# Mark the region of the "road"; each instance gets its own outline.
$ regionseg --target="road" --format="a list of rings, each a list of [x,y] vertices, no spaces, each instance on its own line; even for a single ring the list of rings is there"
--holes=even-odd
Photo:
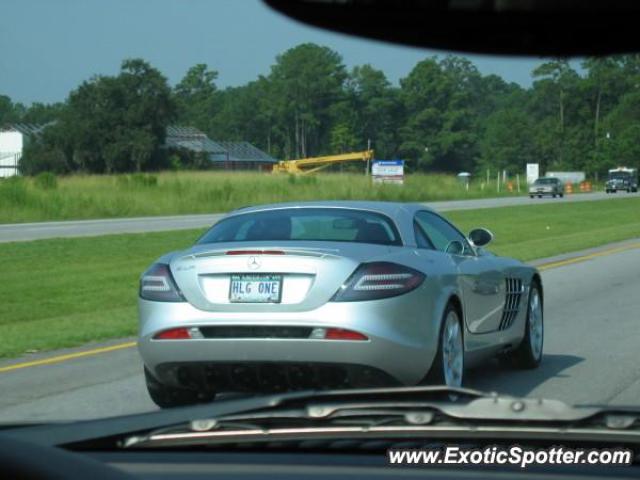
[[[580,262],[571,264],[556,259],[542,272],[546,295],[545,354],[539,370],[518,371],[498,366],[496,361],[468,373],[466,384],[470,387],[516,395],[555,398],[571,403],[639,404],[640,400],[640,364],[637,360],[640,343],[638,324],[640,305],[640,249],[636,240],[635,247],[591,254]],[[63,354],[82,355],[84,348],[0,362],[0,422],[75,419],[143,412],[155,409],[147,395],[141,374],[142,368],[135,348],[121,348],[105,353],[70,359],[60,363],[7,370],[26,361],[38,361]]]
[[[71,237],[94,236],[109,234],[135,233],[203,228],[210,226],[222,216],[222,214],[200,214],[172,216],[65,221],[12,224],[6,224],[0,225],[0,242],[25,241],[61,237]],[[600,192],[596,193],[569,195],[562,199],[555,199],[548,197],[532,199],[528,197],[512,197],[434,202],[424,204],[440,211],[488,208],[525,205],[537,205],[541,204],[592,201],[617,198],[625,198],[631,196],[639,196],[639,193],[631,194],[623,193],[616,195],[610,195]]]

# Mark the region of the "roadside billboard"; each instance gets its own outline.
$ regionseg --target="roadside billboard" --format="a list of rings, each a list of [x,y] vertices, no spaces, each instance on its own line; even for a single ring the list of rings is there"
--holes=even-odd
[[[375,183],[389,183],[404,184],[404,160],[374,160],[372,166],[372,178]]]
[[[526,174],[527,184],[531,184],[536,181],[539,177],[539,164],[537,163],[531,163],[526,165]]]

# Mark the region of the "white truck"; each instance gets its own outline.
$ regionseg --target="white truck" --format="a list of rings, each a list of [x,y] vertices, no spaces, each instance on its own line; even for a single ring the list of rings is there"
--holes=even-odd
[[[635,168],[619,167],[614,169],[610,169],[609,172],[608,179],[605,185],[605,189],[606,193],[615,193],[620,190],[628,192],[638,192],[638,170]]]

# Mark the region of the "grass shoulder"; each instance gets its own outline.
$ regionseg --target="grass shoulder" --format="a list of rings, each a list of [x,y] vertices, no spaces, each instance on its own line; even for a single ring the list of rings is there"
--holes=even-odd
[[[407,176],[404,185],[372,184],[370,177],[354,173],[332,173],[301,177],[253,172],[190,171],[186,172],[165,172],[154,174],[70,176],[57,178],[43,177],[16,177],[0,181],[0,223],[13,223],[47,221],[225,212],[242,206],[285,201],[326,200],[373,200],[406,202],[415,201],[423,202],[440,200],[469,199],[518,195],[503,189],[498,195],[495,184],[483,185],[480,181],[472,182],[468,190],[452,175],[438,175],[411,174]]]

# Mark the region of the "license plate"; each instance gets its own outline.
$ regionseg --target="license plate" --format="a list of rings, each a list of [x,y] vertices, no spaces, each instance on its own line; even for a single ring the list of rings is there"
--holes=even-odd
[[[282,275],[261,274],[251,275],[239,274],[231,276],[229,297],[230,303],[280,303],[281,299],[282,281]]]

